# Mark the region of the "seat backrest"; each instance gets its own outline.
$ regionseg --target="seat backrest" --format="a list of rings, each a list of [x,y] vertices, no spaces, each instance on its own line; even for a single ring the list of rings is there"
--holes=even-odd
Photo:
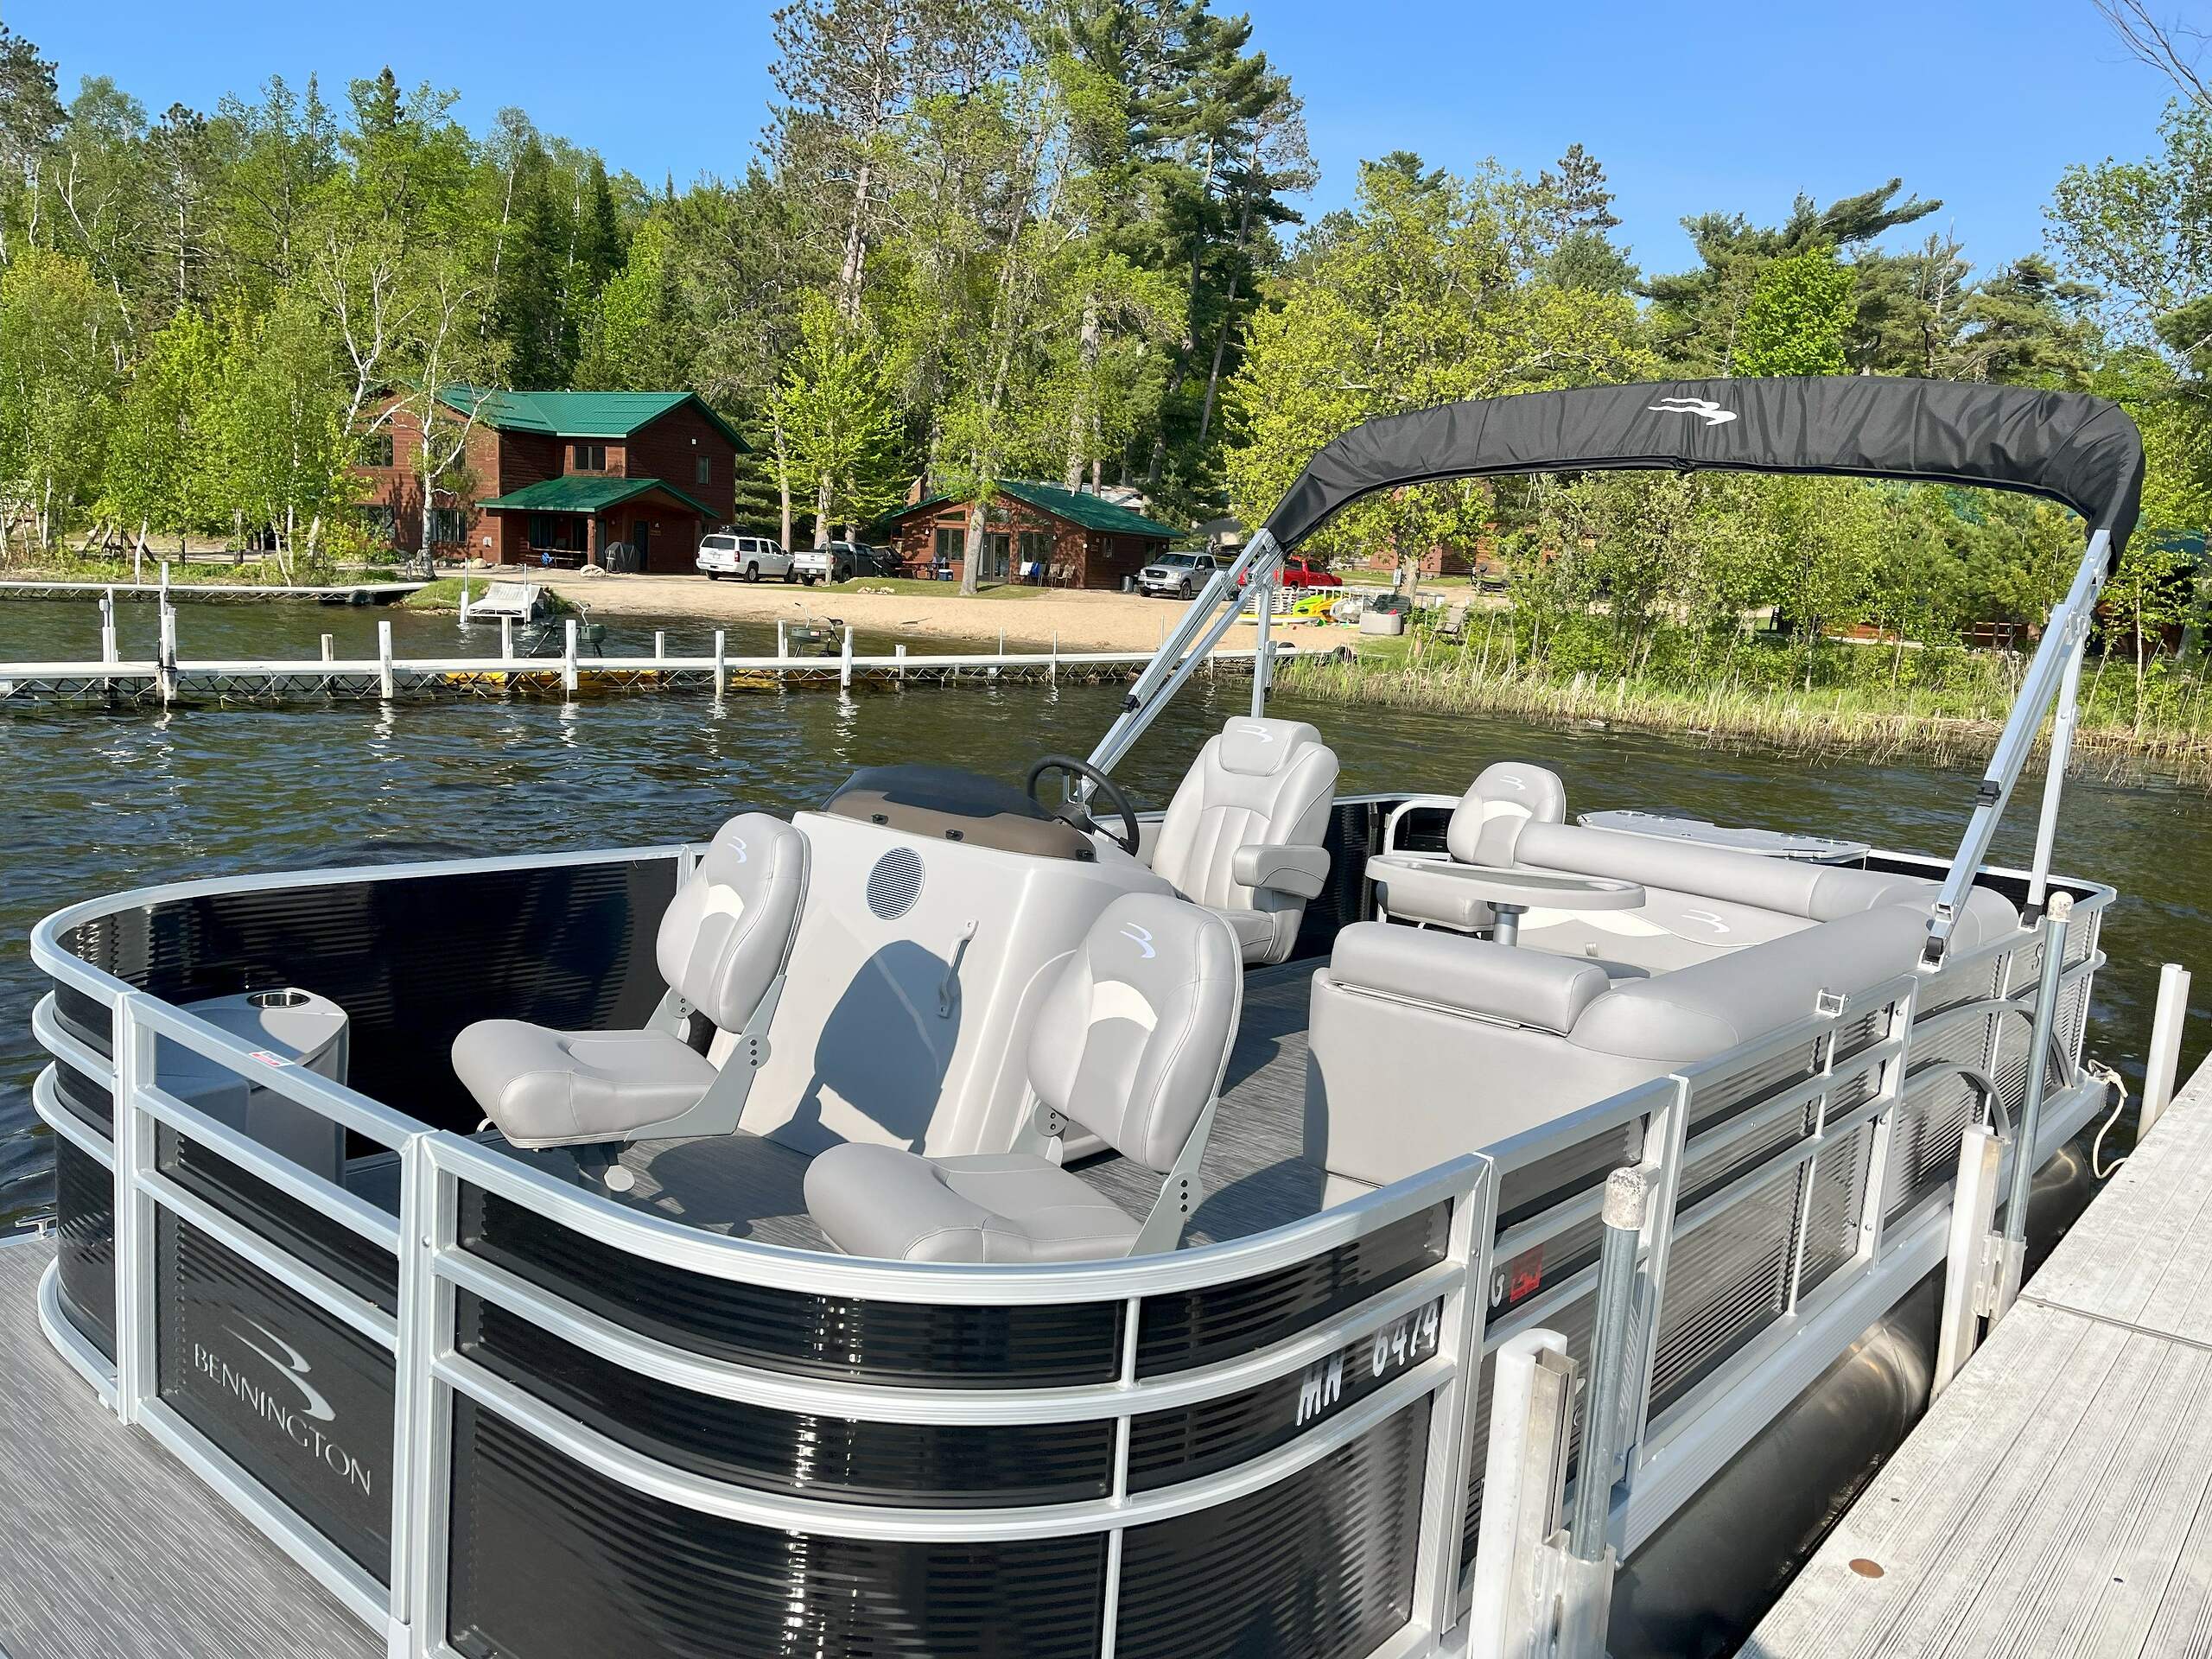
[[[1446,847],[1453,858],[1465,863],[1501,864],[1510,861],[1511,838],[1493,832],[1485,849],[1484,829],[1493,823],[1515,826],[1529,822],[1556,824],[1565,822],[1566,794],[1562,780],[1550,770],[1525,762],[1498,762],[1485,768],[1474,779],[1452,815],[1446,831]]]
[[[1535,868],[1630,880],[1648,887],[1729,901],[1817,922],[1833,920],[1890,904],[1932,901],[1938,884],[1923,877],[1763,857],[1734,849],[1574,825],[1530,823],[1519,827],[1510,850],[1515,861]]]
[[[723,824],[664,912],[657,938],[656,960],[665,982],[722,1031],[741,1031],[786,959],[804,899],[808,864],[806,839],[790,823],[764,813],[745,813]]]
[[[1162,894],[1128,894],[1108,906],[1062,968],[1040,1003],[1027,1046],[1027,1065],[1031,1084],[1040,1102],[1105,1140],[1121,1153],[1164,1173],[1172,1166],[1223,1077],[1240,1014],[1243,971],[1239,946],[1227,923],[1205,908]]]
[[[1255,889],[1235,881],[1231,867],[1236,850],[1246,845],[1323,844],[1339,770],[1336,754],[1306,722],[1238,716],[1205,745],[1172,800],[1154,844],[1152,868],[1185,898],[1200,904],[1227,909],[1252,909]]]

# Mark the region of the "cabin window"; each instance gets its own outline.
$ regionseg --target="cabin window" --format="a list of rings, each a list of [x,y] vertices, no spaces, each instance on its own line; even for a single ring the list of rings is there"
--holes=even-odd
[[[571,446],[571,470],[575,472],[604,472],[607,468],[607,446],[603,443],[588,443],[577,442]]]
[[[940,567],[949,567],[962,557],[963,553],[964,531],[958,527],[939,527],[934,532],[934,563]]]
[[[359,440],[359,465],[372,467],[391,467],[394,463],[394,443],[392,435],[389,429],[380,429],[362,435]]]
[[[464,510],[451,508],[434,508],[431,514],[430,539],[434,545],[451,545],[462,543],[467,533],[467,515]]]
[[[696,458],[696,481],[701,485],[709,485],[712,481],[711,457],[702,455]]]
[[[397,513],[390,505],[369,504],[359,509],[365,532],[374,543],[385,546],[396,545],[397,536]]]

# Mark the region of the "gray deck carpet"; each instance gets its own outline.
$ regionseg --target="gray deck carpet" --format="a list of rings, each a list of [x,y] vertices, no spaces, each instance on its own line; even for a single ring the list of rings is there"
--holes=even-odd
[[[37,1325],[37,1283],[54,1249],[50,1241],[0,1244],[0,1650],[21,1659],[260,1659],[276,1655],[314,1655],[319,1659],[382,1659],[385,1644],[141,1431],[120,1427],[79,1376],[53,1351]]]
[[[1306,1017],[1313,963],[1262,969],[1247,976],[1243,1015],[1201,1176],[1205,1195],[1185,1236],[1186,1243],[1210,1243],[1262,1231],[1313,1212],[1319,1204],[1319,1177],[1297,1156],[1303,1143]],[[622,1160],[638,1175],[637,1185],[621,1201],[658,1215],[727,1235],[803,1249],[831,1248],[805,1212],[802,1186],[807,1157],[773,1141],[741,1135],[630,1146]],[[1133,1216],[1145,1215],[1160,1190],[1160,1176],[1130,1160],[1109,1153],[1074,1166]],[[548,1171],[575,1178],[575,1161],[564,1153],[523,1155]]]

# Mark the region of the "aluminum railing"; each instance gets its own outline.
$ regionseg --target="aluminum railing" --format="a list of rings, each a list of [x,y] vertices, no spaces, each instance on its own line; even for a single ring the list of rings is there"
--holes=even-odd
[[[1603,1181],[1612,1166],[1641,1166],[1651,1195],[1632,1281],[1629,1376],[1607,1478],[1616,1545],[1630,1551],[1941,1255],[1948,1179],[1917,1183],[1895,1154],[1900,1135],[1942,1136],[1983,1097],[1960,1073],[2005,1078],[2041,993],[2059,1000],[2037,1165],[2079,1123],[2094,1095],[2077,1063],[2105,888],[2080,893],[2055,977],[2028,969],[2037,934],[2025,927],[1922,974],[1827,995],[1801,1024],[1590,1106],[1415,1179],[1268,1234],[1154,1259],[1043,1268],[934,1268],[850,1261],[718,1236],[626,1207],[268,1056],[79,959],[61,942],[66,930],[159,896],[142,893],[72,908],[41,925],[34,955],[63,986],[111,1010],[112,1059],[74,1030],[49,996],[33,1017],[40,1042],[113,1101],[111,1137],[62,1103],[54,1066],[35,1092],[40,1116],[114,1179],[117,1320],[111,1366],[43,1290],[48,1333],[126,1420],[137,1421],[405,1653],[438,1654],[444,1647],[457,1402],[653,1503],[766,1529],[877,1541],[1000,1541],[1104,1534],[1112,1577],[1131,1529],[1249,1497],[1327,1458],[1416,1401],[1433,1414],[1421,1483],[1413,1618],[1378,1652],[1428,1652],[1467,1607],[1490,1358],[1516,1334],[1548,1326],[1589,1360]],[[1134,1333],[1147,1302],[1313,1262],[1435,1205],[1449,1206],[1449,1243],[1438,1259],[1248,1353],[1161,1376],[1139,1376],[1133,1334],[1112,1376],[1073,1388],[951,1388],[814,1376],[709,1355],[486,1260],[461,1236],[460,1206],[469,1193],[491,1197],[593,1247],[718,1284],[871,1303],[1000,1308],[1114,1303]],[[808,1410],[855,1423],[1001,1427],[1091,1419],[1113,1424],[1112,1478],[1103,1495],[1069,1502],[944,1508],[772,1494],[711,1478],[620,1440],[464,1351],[455,1318],[467,1295],[629,1376],[765,1410]],[[156,1233],[188,1227],[391,1359],[386,1570],[381,1574],[163,1398]],[[1129,1490],[1131,1427],[1148,1413],[1203,1405],[1306,1372],[1415,1320],[1413,1362],[1315,1427],[1232,1465],[1141,1493]],[[392,1151],[398,1166],[393,1208],[295,1166],[162,1089],[156,1040],[171,1042]],[[393,1261],[391,1309],[179,1178],[181,1147],[200,1150]],[[386,867],[160,889],[160,893],[409,879],[426,868]],[[564,858],[467,861],[437,871],[690,855],[669,848]],[[1549,1182],[1535,1209],[1508,1215],[1517,1186]],[[1433,1349],[1417,1331],[1434,1309]]]

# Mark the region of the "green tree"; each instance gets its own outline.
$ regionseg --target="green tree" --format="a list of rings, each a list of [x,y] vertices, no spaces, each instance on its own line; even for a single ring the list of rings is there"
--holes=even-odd
[[[225,510],[217,478],[210,474],[209,456],[216,448],[216,423],[223,367],[223,344],[219,328],[197,311],[182,310],[149,340],[110,429],[99,507],[127,531],[135,529],[142,543],[149,529],[178,535],[181,555],[185,532],[221,521]]]
[[[631,239],[627,262],[597,292],[582,333],[581,348],[571,382],[580,388],[614,390],[670,390],[685,385],[699,346],[683,292],[669,225],[660,218],[647,219]]]
[[[1255,317],[1244,361],[1230,388],[1235,440],[1225,458],[1230,499],[1246,523],[1259,523],[1319,448],[1362,420],[1464,398],[1642,378],[1653,369],[1633,304],[1626,296],[1560,286],[1516,268],[1498,180],[1467,181],[1423,170],[1417,158],[1401,156],[1363,165],[1356,207],[1322,220],[1271,293],[1273,306]],[[1319,550],[1348,552],[1379,541],[1413,558],[1440,540],[1465,547],[1481,531],[1481,500],[1459,493],[1431,499],[1427,523],[1409,518],[1408,505],[1351,506],[1317,534]]]
[[[302,289],[280,289],[272,304],[256,314],[234,311],[228,320],[219,388],[212,410],[217,488],[238,529],[265,528],[274,534],[279,565],[289,581],[303,539],[310,551],[321,524],[359,498],[359,480],[349,471],[355,452],[343,378],[336,369],[338,346],[317,297]]]
[[[41,552],[50,549],[90,502],[100,479],[105,443],[119,385],[112,306],[84,260],[35,246],[21,249],[0,274],[0,550],[18,523],[29,523]]]
[[[1736,372],[1747,376],[1838,375],[1847,368],[1843,340],[1858,316],[1853,273],[1838,263],[1832,248],[1817,246],[1804,252],[1770,261],[1758,272],[1745,305],[1733,354]]]
[[[786,364],[784,380],[773,400],[775,419],[784,437],[787,466],[812,489],[817,504],[814,546],[827,545],[834,520],[851,527],[872,519],[899,499],[904,485],[897,467],[899,435],[893,405],[882,385],[880,362],[863,331],[844,323],[828,298],[817,296],[804,308],[798,346]]]

